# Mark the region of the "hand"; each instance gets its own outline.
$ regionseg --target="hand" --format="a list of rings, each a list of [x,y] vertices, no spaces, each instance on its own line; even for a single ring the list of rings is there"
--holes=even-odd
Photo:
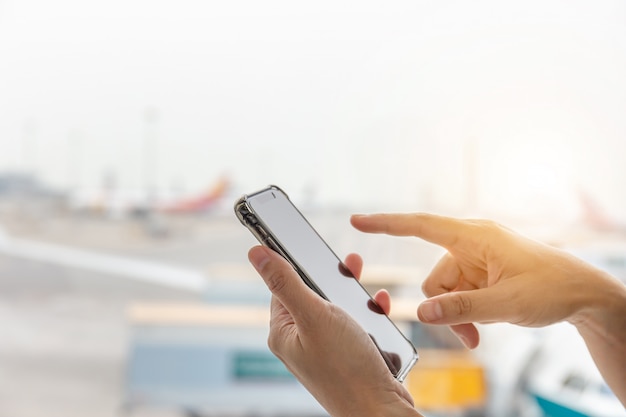
[[[567,253],[521,236],[493,222],[481,220],[461,220],[425,214],[382,214],[369,216],[352,216],[352,224],[361,231],[402,236],[413,235],[444,247],[448,250],[423,283],[423,291],[429,299],[418,307],[418,316],[422,322],[433,324],[449,324],[453,330],[468,347],[473,348],[479,344],[478,332],[473,323],[508,322],[531,327],[542,326],[561,321],[568,321],[577,327],[603,377],[622,403],[626,405],[626,302],[626,286],[612,277]]]
[[[602,303],[602,295],[615,287],[615,283],[600,271],[564,252],[521,236],[491,221],[477,220],[461,220],[426,214],[381,214],[366,216],[352,216],[352,224],[359,230],[372,233],[385,233],[397,236],[413,235],[444,247],[448,251],[434,268],[423,284],[423,291],[430,299],[419,305],[418,316],[422,322],[434,324],[449,324],[466,346],[473,348],[479,344],[479,334],[473,323],[508,322],[531,327],[542,326],[565,320],[575,323],[583,320],[591,305]],[[609,289],[602,292],[597,289],[608,288]]]
[[[412,405],[412,399],[404,387],[392,376],[379,352],[365,331],[341,309],[323,299],[306,285],[290,265],[280,256],[268,248],[257,246],[249,251],[249,259],[266,283],[272,293],[270,331],[268,343],[272,351],[333,417],[353,416],[419,416]],[[360,275],[362,261],[357,255],[350,255],[345,262],[355,276]],[[388,312],[388,294],[376,296],[383,302],[386,296]]]

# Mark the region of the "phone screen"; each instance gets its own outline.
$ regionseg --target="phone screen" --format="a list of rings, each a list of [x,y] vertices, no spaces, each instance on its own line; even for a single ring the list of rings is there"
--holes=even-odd
[[[259,192],[243,197],[237,205],[238,214],[243,223],[247,225],[260,241],[278,251],[291,263],[308,285],[325,298],[343,309],[368,333],[380,351],[390,370],[397,379],[402,381],[417,359],[417,352],[411,343],[382,311],[372,298],[289,199],[285,193],[274,185]]]

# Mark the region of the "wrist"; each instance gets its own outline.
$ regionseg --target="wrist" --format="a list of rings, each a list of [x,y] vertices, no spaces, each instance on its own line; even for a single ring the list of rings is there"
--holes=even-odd
[[[594,282],[595,288],[589,291],[594,293],[589,304],[576,315],[570,322],[575,325],[579,333],[583,338],[592,357],[602,376],[611,389],[624,405],[626,402],[626,381],[624,377],[626,370],[626,285],[606,274],[600,274],[600,280]]]
[[[616,331],[622,332],[624,328],[624,318],[626,318],[626,286],[619,281],[603,271],[599,270],[595,270],[593,275],[587,276],[583,287],[577,289],[578,295],[575,299],[579,300],[576,306],[575,313],[567,320],[572,324],[582,333],[589,331],[611,332]]]
[[[412,399],[406,390],[401,384],[396,382],[397,389],[390,391],[384,391],[380,392],[376,395],[364,395],[360,403],[359,412],[355,413],[354,416],[381,417],[423,417],[414,408]]]

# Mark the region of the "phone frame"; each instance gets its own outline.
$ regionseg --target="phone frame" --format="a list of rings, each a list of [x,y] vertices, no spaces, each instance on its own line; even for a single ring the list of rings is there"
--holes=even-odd
[[[285,259],[286,259],[306,284],[310,288],[327,301],[332,302],[308,275],[288,251],[273,234],[269,227],[256,214],[248,202],[249,198],[268,192],[277,192],[282,194],[289,202],[293,208],[302,219],[318,237],[339,262],[343,263],[337,255],[297,207],[291,201],[288,195],[282,189],[275,185],[270,185],[258,191],[250,194],[245,194],[236,201],[234,206],[234,210],[239,220],[255,237],[261,244],[266,246],[280,254]],[[403,337],[412,348],[414,353],[412,360],[402,369],[394,377],[401,382],[405,379],[407,375],[419,358],[418,352],[410,340],[400,331],[392,320],[385,314],[390,323]],[[370,298],[375,304],[375,301],[359,281],[355,279],[355,281]]]
[[[277,186],[271,185],[252,194],[245,194],[235,203],[235,211],[241,223],[248,228],[259,242],[280,254],[284,259],[288,261],[307,285],[319,295],[330,302],[328,298],[307,274],[304,270],[293,258],[289,252],[274,236],[267,225],[257,217],[252,209],[248,204],[247,198],[269,191],[275,191],[281,193],[289,199],[288,195],[281,189]],[[323,239],[297,207],[292,203],[294,208],[302,218],[306,222],[323,242]],[[324,242],[327,247],[336,255],[328,245]]]

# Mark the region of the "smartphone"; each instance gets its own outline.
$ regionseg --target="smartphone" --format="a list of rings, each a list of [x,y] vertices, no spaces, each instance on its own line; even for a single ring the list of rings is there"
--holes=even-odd
[[[306,284],[323,298],[337,305],[349,314],[370,336],[378,348],[390,371],[398,381],[402,382],[418,358],[417,350],[382,310],[365,289],[321,237],[280,188],[273,185],[242,197],[235,203],[235,213],[239,219],[261,243],[282,255],[293,267]]]

